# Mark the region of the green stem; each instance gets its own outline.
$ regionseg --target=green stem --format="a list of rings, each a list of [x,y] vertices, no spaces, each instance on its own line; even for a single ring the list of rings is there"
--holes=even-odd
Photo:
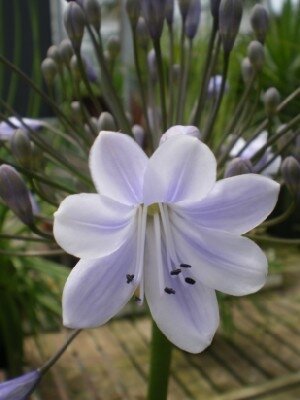
[[[154,48],[157,62],[158,72],[159,83],[160,93],[161,109],[162,113],[163,131],[165,132],[167,129],[167,114],[166,103],[165,84],[164,73],[163,62],[160,43],[159,39],[157,39],[153,41]]]
[[[168,383],[171,359],[172,346],[166,337],[161,332],[158,328],[154,321],[153,323],[152,328],[151,358],[151,361],[149,377],[148,393],[147,400],[166,400],[168,391]]]

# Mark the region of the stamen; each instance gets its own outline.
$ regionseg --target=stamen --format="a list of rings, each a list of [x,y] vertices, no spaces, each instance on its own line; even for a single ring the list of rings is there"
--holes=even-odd
[[[131,283],[134,279],[134,274],[126,274],[127,284]]]
[[[172,270],[170,273],[170,275],[179,275],[181,273],[181,269],[179,267],[178,269]]]
[[[191,268],[191,265],[183,263],[179,265],[181,266],[179,267],[184,268]]]
[[[186,277],[185,280],[185,282],[191,285],[193,285],[197,282],[195,280],[189,277]]]
[[[166,287],[164,290],[167,294],[175,294],[176,292],[174,289]]]

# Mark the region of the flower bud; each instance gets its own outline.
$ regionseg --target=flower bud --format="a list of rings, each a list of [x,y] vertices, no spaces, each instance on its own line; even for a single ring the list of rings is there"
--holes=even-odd
[[[119,55],[121,46],[119,37],[115,36],[110,36],[107,42],[107,49],[109,53],[110,57],[110,59],[115,60],[118,55]]]
[[[163,27],[166,11],[166,0],[142,0],[142,9],[146,24],[151,38],[155,40],[160,38],[162,33]]]
[[[185,23],[185,22],[188,12],[190,6],[191,0],[179,0],[179,7],[183,22]]]
[[[264,43],[266,36],[268,28],[269,20],[269,16],[267,11],[265,7],[264,6],[260,4],[256,4],[253,8],[251,13],[250,20],[252,28],[257,38],[260,42]]]
[[[240,25],[242,16],[243,7],[242,0],[221,0],[219,11],[219,31],[221,38],[225,54],[230,53],[234,45],[235,39],[239,30]]]
[[[16,215],[23,223],[29,226],[32,226],[34,222],[34,219],[31,201],[29,192],[22,178],[18,172],[12,167],[8,165],[4,164],[0,168],[0,196],[4,202]]]
[[[158,75],[157,66],[156,55],[154,49],[151,49],[148,54],[147,58],[147,62],[151,80],[154,84],[157,80]]]
[[[200,21],[201,9],[201,5],[200,0],[191,0],[187,15],[186,17],[185,24],[184,28],[186,36],[190,39],[194,38],[197,32],[199,25]]]
[[[253,167],[250,161],[250,160],[237,157],[230,161],[227,166],[224,174],[224,178],[251,173],[253,173]]]
[[[92,25],[97,32],[100,32],[101,24],[101,9],[99,4],[97,0],[85,0],[83,4],[83,7],[88,24]]]
[[[210,7],[211,13],[216,24],[217,23],[218,25],[219,16],[219,12],[220,4],[221,0],[210,0]]]
[[[273,87],[269,88],[268,88],[264,95],[263,99],[264,101],[265,109],[267,116],[272,116],[277,114],[277,108],[280,102],[280,95],[277,89]]]
[[[47,53],[47,58],[49,58],[53,59],[56,63],[58,65],[60,65],[62,62],[61,56],[57,46],[55,45],[53,45],[49,47]]]
[[[13,400],[27,399],[41,378],[41,373],[37,370],[25,374],[16,378],[3,382],[1,382],[0,387],[0,399]]]
[[[71,107],[72,113],[72,117],[76,118],[80,120],[82,116],[81,110],[81,106],[79,101],[72,101],[70,105]]]
[[[17,129],[13,135],[11,141],[10,146],[11,144],[11,150],[12,154],[19,164],[20,165],[24,167],[29,169],[31,168],[32,160],[32,145],[29,138],[28,137],[27,133],[23,130],[21,129]]]
[[[59,45],[58,48],[62,61],[67,65],[69,65],[70,60],[73,54],[73,50],[72,45],[69,39],[63,39]]]
[[[47,84],[47,85],[51,86],[53,83],[58,71],[58,68],[56,62],[51,58],[45,58],[42,62],[41,66],[41,70],[45,81]]]
[[[140,0],[127,0],[126,4],[126,8],[129,19],[132,26],[135,29],[137,25],[137,23],[141,13],[141,7]]]
[[[143,147],[145,136],[145,132],[142,126],[140,125],[135,124],[132,128],[133,135],[135,140],[141,148],[142,147]]]
[[[248,56],[252,65],[255,70],[259,70],[263,67],[265,60],[265,51],[263,46],[260,42],[255,40],[256,41],[251,41],[249,45],[247,50]]]
[[[105,111],[100,114],[97,125],[99,131],[116,131],[117,129],[113,116],[108,112]]]
[[[166,0],[166,18],[168,25],[172,25],[173,24],[174,16],[174,0]]]
[[[290,192],[299,199],[300,197],[300,165],[298,161],[292,156],[288,156],[282,163],[281,168],[281,172],[285,183]]]
[[[248,57],[246,57],[242,60],[241,67],[241,71],[244,83],[249,83],[253,75],[254,71],[253,67]]]
[[[71,42],[74,49],[79,51],[83,37],[85,22],[85,17],[83,12],[80,6],[74,2],[70,2],[67,6],[64,16],[64,21],[67,34]]]
[[[145,50],[147,50],[149,42],[149,33],[146,24],[145,20],[143,17],[139,17],[138,22],[136,27],[137,41],[138,45]]]

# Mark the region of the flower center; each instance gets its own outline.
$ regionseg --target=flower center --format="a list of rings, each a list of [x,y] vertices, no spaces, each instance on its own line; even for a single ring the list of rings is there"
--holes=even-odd
[[[147,212],[148,216],[152,216],[152,217],[156,214],[158,214],[160,210],[159,205],[159,203],[154,203],[150,205],[149,205],[147,209]]]

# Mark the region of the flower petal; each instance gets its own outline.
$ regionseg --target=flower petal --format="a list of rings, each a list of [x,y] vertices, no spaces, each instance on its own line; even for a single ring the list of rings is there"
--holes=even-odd
[[[277,182],[262,176],[255,174],[248,174],[231,177],[221,180],[217,182],[209,194],[201,201],[193,203],[184,202],[179,205],[173,204],[172,208],[184,218],[191,220],[195,224],[213,229],[240,234],[246,233],[264,221],[274,208],[277,202],[280,186]]]
[[[115,252],[105,257],[93,260],[80,260],[70,274],[66,283],[63,294],[63,317],[64,325],[71,328],[90,328],[99,326],[105,323],[122,309],[133,294],[138,283],[134,279],[127,284],[127,274],[136,276],[141,275],[135,269],[135,259],[136,255],[135,242],[132,238]]]
[[[152,316],[160,330],[165,334],[170,341],[183,350],[193,353],[198,353],[204,350],[211,342],[219,323],[219,317],[218,308],[215,291],[203,285],[199,282],[195,285],[189,285],[179,276],[171,276],[167,269],[167,263],[165,249],[160,252],[155,245],[155,236],[153,225],[149,224],[147,233],[145,259],[145,293]],[[161,292],[159,278],[162,273],[165,286],[174,289],[175,293],[171,293]]]
[[[0,383],[0,400],[22,400],[27,399],[27,396],[31,393],[35,386],[38,382],[40,380],[41,376],[40,372],[36,370],[25,374],[16,378]]]
[[[144,171],[148,162],[148,158],[136,142],[126,134],[102,131],[98,136],[91,149],[90,156],[90,169],[93,180],[98,192],[117,201],[127,204],[136,204],[142,202],[142,192]]]
[[[225,232],[213,230],[205,228],[196,227],[190,221],[186,221],[174,213],[171,213],[171,218],[174,243],[180,262],[191,265],[193,276],[207,286],[225,293],[236,295],[243,295],[255,292],[261,288],[265,283],[267,272],[267,260],[265,254],[254,242],[247,238]]]
[[[55,238],[59,245],[69,253],[79,257],[92,259],[108,255],[120,247],[129,237],[133,235],[135,227],[135,218],[136,208],[122,204],[97,194],[79,194],[69,196],[60,204],[59,208],[54,215],[54,225],[53,230]]]
[[[176,135],[170,138],[158,148],[150,159],[145,173],[144,186],[144,201],[146,205],[158,202],[168,202],[170,203],[185,200],[195,201],[204,197],[212,187],[215,182],[216,172],[216,162],[213,153],[209,150],[207,146],[197,139],[187,135]]]

